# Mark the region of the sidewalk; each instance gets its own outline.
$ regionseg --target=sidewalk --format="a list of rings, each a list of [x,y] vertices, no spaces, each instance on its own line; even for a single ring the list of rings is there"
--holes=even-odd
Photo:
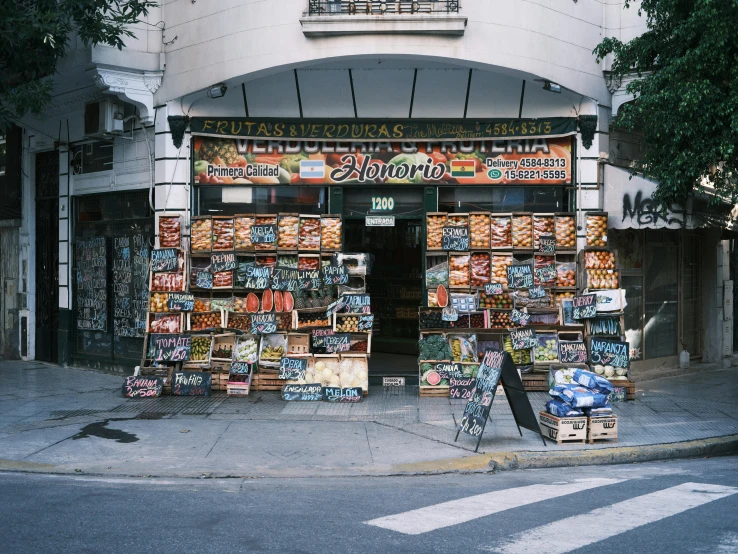
[[[612,405],[620,418],[619,442],[588,445],[543,445],[538,435],[524,429],[520,438],[505,398],[496,398],[478,453],[474,455],[475,440],[463,434],[453,442],[465,402],[439,398],[419,398],[417,387],[395,388],[370,387],[370,395],[361,404],[285,403],[277,393],[252,393],[248,398],[229,398],[222,392],[209,397],[170,397],[131,400],[121,397],[122,376],[29,362],[0,361],[0,469],[57,472],[168,476],[300,476],[381,474],[476,470],[636,461],[723,452],[738,445],[738,368],[649,381],[637,387],[637,400]],[[547,393],[528,393],[535,412],[544,408]]]

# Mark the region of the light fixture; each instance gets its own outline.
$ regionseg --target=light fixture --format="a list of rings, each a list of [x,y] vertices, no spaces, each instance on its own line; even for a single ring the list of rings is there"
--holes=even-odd
[[[554,93],[561,93],[561,87],[559,84],[551,82],[552,81],[545,80],[544,82],[543,89]]]
[[[220,83],[212,86],[207,92],[207,96],[211,98],[218,98],[223,97],[226,93],[227,89],[227,85],[224,83]]]

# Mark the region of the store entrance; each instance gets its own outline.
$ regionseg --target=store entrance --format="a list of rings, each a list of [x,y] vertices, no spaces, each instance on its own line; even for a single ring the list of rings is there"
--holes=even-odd
[[[373,267],[367,278],[367,291],[371,296],[371,309],[375,317],[369,366],[370,375],[375,377],[381,375],[400,375],[413,376],[417,374],[418,310],[422,294],[422,219],[396,219],[394,227],[367,227],[363,218],[347,218],[345,222],[345,252],[370,252],[374,257]]]

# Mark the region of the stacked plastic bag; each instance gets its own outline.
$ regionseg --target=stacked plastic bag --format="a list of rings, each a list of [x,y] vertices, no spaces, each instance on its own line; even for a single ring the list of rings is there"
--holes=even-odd
[[[613,391],[613,386],[607,379],[592,372],[578,368],[556,370],[554,374],[552,386],[549,393],[553,398],[546,403],[546,411],[558,417],[573,417],[578,416],[603,417],[612,415],[612,410],[608,400],[609,396]]]

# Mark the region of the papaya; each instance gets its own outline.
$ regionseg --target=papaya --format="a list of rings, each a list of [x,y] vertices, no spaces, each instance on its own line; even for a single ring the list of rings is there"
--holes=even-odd
[[[439,307],[448,307],[448,293],[446,289],[443,285],[439,285],[436,292],[437,298],[437,302]]]
[[[265,289],[262,295],[262,311],[267,312],[271,312],[273,308],[273,303],[274,298],[271,289]]]
[[[278,312],[282,312],[284,307],[283,296],[281,291],[275,291],[274,294],[274,303],[275,311]]]
[[[284,311],[286,312],[290,312],[293,310],[294,306],[294,299],[292,293],[288,291],[287,291],[283,293]]]
[[[255,313],[259,311],[259,299],[257,295],[253,293],[248,293],[246,301],[246,309],[248,313]]]

